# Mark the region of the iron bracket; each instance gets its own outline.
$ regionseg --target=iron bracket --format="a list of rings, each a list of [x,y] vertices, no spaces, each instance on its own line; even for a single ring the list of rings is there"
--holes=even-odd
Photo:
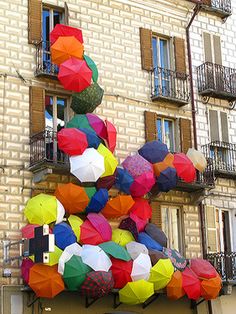
[[[154,302],[156,300],[157,300],[160,295],[160,293],[155,293],[154,295],[150,297],[150,298],[143,303],[142,308],[144,309]]]
[[[88,308],[94,303],[98,300],[98,298],[90,299],[86,296],[85,301],[85,307]]]

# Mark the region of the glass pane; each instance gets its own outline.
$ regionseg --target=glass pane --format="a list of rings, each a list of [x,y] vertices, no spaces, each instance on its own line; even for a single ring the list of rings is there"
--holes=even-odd
[[[66,105],[66,99],[61,98],[57,98],[57,131],[60,131],[63,127],[64,129],[66,118],[66,109],[65,111]]]
[[[62,21],[62,13],[54,10],[53,13],[53,26],[55,27],[56,25],[61,23]]]
[[[159,59],[160,65],[163,69],[164,68],[168,69],[169,68],[168,55],[168,44],[167,40],[161,39],[159,40],[160,50],[160,61]]]
[[[179,226],[178,219],[178,209],[174,209],[172,207],[170,211],[171,215],[171,232],[172,236],[171,243],[171,248],[176,250],[179,251],[179,235],[178,224]]]
[[[156,123],[157,131],[157,141],[158,139],[161,143],[162,141],[162,121],[161,119],[157,119]]]
[[[161,208],[162,224],[162,230],[165,234],[168,240],[170,240],[169,227],[169,221],[168,212],[168,208]]]
[[[153,36],[152,41],[153,57],[153,66],[154,68],[158,66],[157,57],[157,39],[158,38],[154,37]]]
[[[42,35],[43,41],[49,41],[50,25],[50,14],[49,9],[45,9],[44,7],[43,11],[42,22]]]
[[[168,120],[164,120],[164,142],[167,146],[169,150],[173,152],[174,150],[174,138],[173,121]]]
[[[45,125],[47,129],[51,129],[52,131],[53,127],[53,97],[51,96],[46,95],[45,98]]]

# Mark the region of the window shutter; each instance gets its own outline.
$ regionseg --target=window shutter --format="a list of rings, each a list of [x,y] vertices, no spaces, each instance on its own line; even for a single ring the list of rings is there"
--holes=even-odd
[[[145,111],[144,111],[145,129],[145,134],[146,142],[152,141],[157,139],[157,125],[156,127],[157,116],[155,112]]]
[[[191,120],[182,118],[179,119],[180,133],[181,151],[185,153],[187,153],[188,149],[192,147],[192,141],[191,124]]]
[[[141,59],[142,69],[144,70],[151,71],[153,68],[153,60],[152,41],[152,31],[148,29],[140,28],[140,41],[141,55]]]
[[[158,228],[162,229],[162,222],[161,207],[158,202],[154,201],[152,201],[150,205],[151,205],[152,209],[152,215],[151,222],[155,224]]]
[[[67,2],[64,2],[64,23],[65,25],[69,25],[69,11],[68,7]]]
[[[227,113],[223,112],[220,112],[221,124],[222,140],[224,142],[230,143],[229,142],[228,125]]]
[[[217,236],[216,219],[216,215],[215,208],[216,207],[207,205],[206,207],[205,205],[206,218],[207,236],[207,241],[208,253],[212,253],[217,252]]]
[[[219,135],[219,130],[218,115],[216,110],[209,110],[210,129],[210,133],[211,141],[218,141],[220,140]]]
[[[31,88],[30,86],[30,134],[31,136],[45,130],[45,90],[39,87],[32,86]]]
[[[186,65],[185,48],[185,41],[184,39],[175,37],[174,40],[174,44],[175,60],[175,64],[176,72],[182,73],[186,74]]]
[[[222,65],[222,60],[221,45],[221,41],[220,36],[214,35],[213,36],[214,52],[214,63],[221,65]]]
[[[40,0],[28,0],[28,43],[32,44],[36,44],[40,42],[42,38],[42,1]]]
[[[211,63],[213,62],[212,57],[212,52],[211,39],[211,35],[208,33],[204,32],[203,34],[204,48],[205,62],[211,62]]]

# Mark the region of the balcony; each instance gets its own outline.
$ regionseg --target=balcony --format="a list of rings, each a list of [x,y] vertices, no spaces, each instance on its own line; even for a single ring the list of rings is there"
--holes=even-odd
[[[207,62],[197,67],[198,90],[199,94],[203,96],[218,98],[227,100],[231,102],[236,100],[236,69],[234,69],[220,65],[209,62]]]
[[[231,0],[203,0],[203,2],[202,9],[205,11],[211,12],[218,16],[222,18],[226,18],[232,14],[231,4]]]
[[[175,104],[179,107],[188,104],[190,98],[189,87],[189,79],[188,75],[159,67],[153,69],[151,76],[151,97],[152,101],[166,101],[171,102]]]
[[[51,62],[50,43],[49,41],[41,41],[36,47],[36,65],[35,76],[38,77],[45,77],[50,78],[57,79],[57,75],[59,70],[58,66],[54,64]]]
[[[215,141],[203,146],[202,145],[202,150],[209,164],[212,168],[215,176],[220,177],[232,179],[236,179],[236,144],[227,143],[225,142]]]

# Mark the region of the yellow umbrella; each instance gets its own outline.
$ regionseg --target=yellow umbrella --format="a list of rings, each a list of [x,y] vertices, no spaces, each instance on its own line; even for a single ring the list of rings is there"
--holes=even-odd
[[[56,246],[54,246],[54,252],[49,252],[49,262],[44,264],[45,265],[52,266],[56,264],[58,264],[60,256],[61,256],[63,251],[59,248]],[[34,255],[29,256],[29,258],[34,262],[35,258],[34,260]]]
[[[114,156],[109,149],[108,149],[102,144],[100,144],[97,149],[98,152],[104,157],[105,171],[101,176],[102,177],[110,176],[113,175],[117,167],[118,163]]]
[[[112,230],[112,241],[113,241],[120,245],[124,247],[127,244],[132,241],[136,241],[135,240],[133,236],[129,231],[117,228],[118,229]]]
[[[28,201],[26,206],[24,210],[24,213],[30,224],[40,224],[38,225],[49,224],[57,220],[57,201],[55,196],[42,193],[32,198]]]
[[[154,283],[154,288],[155,290],[159,290],[167,286],[167,285],[170,281],[174,272],[174,267],[170,259],[160,259],[151,269],[150,274],[149,281],[153,283]]]
[[[205,157],[202,152],[199,151],[193,148],[189,148],[187,154],[186,154],[187,156],[192,162],[195,168],[201,172],[203,172],[205,169],[207,165],[207,162]]]
[[[83,223],[83,220],[77,216],[75,215],[70,215],[68,219],[69,223],[77,238],[78,243],[80,240],[80,231],[81,233],[80,227]]]
[[[130,282],[126,284],[123,288],[119,290],[119,296],[120,302],[127,304],[132,305],[143,303],[154,294],[154,286],[153,284],[142,279],[134,282]]]

